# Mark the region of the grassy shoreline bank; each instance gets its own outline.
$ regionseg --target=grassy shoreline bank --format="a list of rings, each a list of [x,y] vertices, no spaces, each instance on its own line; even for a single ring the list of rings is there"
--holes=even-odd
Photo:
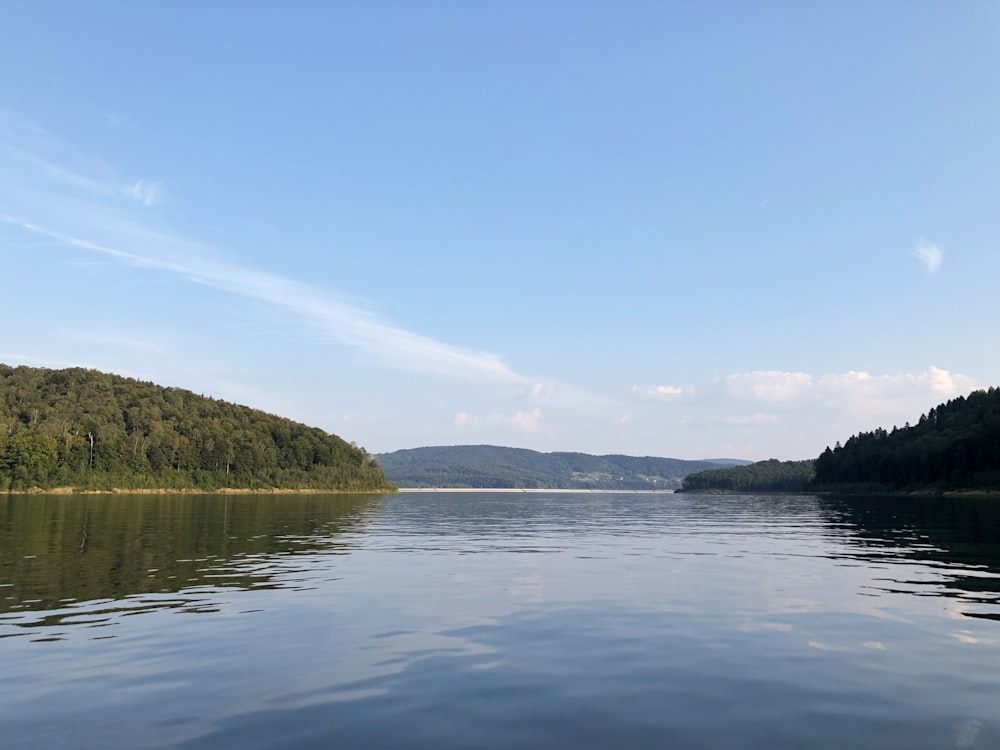
[[[399,492],[394,488],[389,488],[354,490],[303,488],[296,489],[292,488],[221,488],[213,490],[198,488],[144,488],[134,489],[124,488],[100,489],[83,489],[72,487],[61,487],[46,489],[35,487],[24,490],[9,490],[0,494],[15,495],[113,495],[124,494],[147,495],[172,495],[179,494],[202,495],[250,495],[273,494],[389,494]]]

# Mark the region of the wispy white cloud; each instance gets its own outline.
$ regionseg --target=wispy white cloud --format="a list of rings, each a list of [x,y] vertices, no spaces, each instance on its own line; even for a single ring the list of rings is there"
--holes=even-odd
[[[934,391],[944,396],[953,396],[959,393],[969,391],[975,387],[974,381],[961,375],[953,374],[945,370],[932,366],[919,377],[920,381],[928,383]]]
[[[757,371],[731,374],[699,388],[699,397],[683,400],[684,415],[660,413],[659,420],[672,418],[694,438],[728,428],[734,442],[735,455],[753,457],[771,456],[802,458],[817,455],[823,448],[860,431],[912,423],[930,408],[980,387],[973,378],[932,365],[921,372],[878,374],[860,370],[817,374],[799,371]],[[659,409],[677,408],[664,403]]]
[[[929,273],[934,273],[938,271],[941,266],[943,258],[943,249],[937,245],[921,238],[916,244],[912,251],[912,255],[922,262]]]
[[[602,398],[579,387],[519,373],[496,354],[451,345],[397,325],[342,292],[230,261],[231,250],[196,241],[164,220],[162,187],[149,179],[127,181],[99,162],[78,158],[39,132],[20,140],[4,138],[8,128],[0,111],[0,216],[9,236],[24,236],[24,253],[71,247],[73,262],[134,269],[256,301],[282,313],[271,317],[276,327],[298,322],[297,334],[347,347],[398,370],[469,380],[479,397],[487,390],[493,401],[463,402],[468,412],[444,411],[436,423],[455,434],[474,428],[485,441],[514,435],[541,448],[550,434],[572,443],[589,430],[621,443],[601,445],[601,450],[655,451],[657,455],[785,455],[799,451],[819,453],[812,445],[841,438],[858,430],[911,420],[931,406],[977,387],[969,377],[935,367],[914,373],[878,374],[860,370],[826,373],[766,369],[735,373],[710,382],[645,384],[633,386],[631,395],[619,389],[617,398]],[[933,273],[940,268],[944,252],[929,242],[921,242],[912,253]],[[95,337],[94,343],[123,347],[156,346],[126,337]],[[80,365],[19,357],[15,361],[53,366]],[[718,434],[734,435],[733,449],[720,447]],[[10,341],[10,349],[25,350],[32,345]],[[675,426],[681,423],[691,428],[678,437]]]
[[[522,430],[532,432],[538,429],[541,419],[541,410],[536,408],[529,412],[518,412],[512,417],[511,422],[514,426]]]
[[[724,416],[721,421],[725,424],[742,427],[747,426],[766,424],[771,424],[777,422],[779,418],[775,415],[766,413],[756,413],[748,415]]]
[[[924,395],[928,398],[948,398],[969,392],[978,386],[972,378],[931,365],[927,370],[915,373],[902,373],[874,375],[866,371],[848,371],[840,373],[828,373],[815,376],[805,372],[759,371],[732,374],[723,379],[726,394],[733,400],[750,400],[790,404],[820,403],[848,406],[884,401],[907,400],[914,396]]]
[[[453,420],[453,424],[458,427],[478,428],[480,422],[479,418],[471,415],[466,412],[461,412],[456,414]]]
[[[131,120],[126,114],[119,112],[110,112],[105,115],[105,121],[111,128],[118,129],[126,128],[131,126]]]
[[[513,428],[519,431],[529,433],[537,432],[541,424],[542,413],[540,409],[536,408],[530,411],[519,411],[511,416],[507,416],[495,413],[490,416],[490,422],[495,424]]]
[[[0,143],[0,163],[6,167],[5,171],[20,178],[15,186],[14,181],[8,182],[8,187],[30,192],[34,189],[49,187],[55,187],[60,191],[77,190],[92,196],[108,196],[114,192],[113,188],[102,181],[40,158],[22,149],[7,143]],[[53,200],[63,200],[64,196],[52,195]]]
[[[661,399],[674,399],[690,393],[686,389],[678,386],[670,385],[659,385],[650,387],[632,386],[632,392],[637,395]]]
[[[542,417],[542,411],[538,407],[531,410],[517,410],[513,414],[498,412],[490,413],[488,417],[483,418],[465,411],[456,413],[451,421],[452,426],[461,430],[477,430],[481,427],[500,428],[505,431],[513,431],[518,433],[529,434],[537,433],[541,427]]]
[[[155,215],[139,214],[128,207],[136,201],[150,207],[157,205],[160,189],[158,184],[142,180],[127,184],[108,174],[95,178],[61,166],[4,143],[5,122],[0,119],[0,166],[6,174],[0,192],[0,221],[56,243],[110,259],[125,266],[169,273],[181,280],[199,284],[275,306],[319,328],[330,340],[356,349],[401,370],[483,381],[498,381],[528,386],[536,397],[542,393],[537,380],[515,372],[495,354],[454,346],[391,324],[358,304],[347,302],[328,290],[220,259],[222,254],[217,248],[188,239],[163,226]],[[574,389],[562,388],[560,398],[574,398]]]
[[[579,408],[572,414],[576,424],[587,423],[592,434],[609,435],[608,447],[576,446],[590,452],[630,450],[657,455],[697,458],[723,455],[754,459],[815,457],[826,447],[862,430],[911,424],[931,407],[977,388],[974,379],[934,366],[918,372],[881,374],[861,370],[814,374],[802,371],[765,370],[733,374],[714,381],[685,386],[682,397],[655,397],[646,392],[655,389],[634,387],[635,400],[599,404],[591,414]],[[477,437],[506,443],[510,435],[517,435],[519,444],[542,450],[565,450],[566,444],[551,441],[566,439],[565,412],[548,401],[536,404],[526,400],[532,406],[483,412],[489,416],[476,417],[471,410],[452,417],[453,442],[460,442],[469,429],[477,429]]]
[[[765,401],[778,402],[794,400],[802,396],[810,387],[813,381],[812,376],[805,372],[755,371],[730,375],[724,379],[726,387],[730,394],[737,397],[751,397]]]
[[[910,401],[916,397],[935,402],[967,393],[979,387],[972,378],[937,367],[932,366],[922,372],[873,375],[864,371],[852,371],[822,375],[817,381],[817,390],[824,400],[830,403],[859,404],[871,405],[880,401],[887,402]]]
[[[18,226],[27,231],[49,237],[69,246],[105,255],[134,267],[168,271],[186,280],[277,306],[297,314],[319,326],[333,339],[345,345],[356,347],[389,363],[410,371],[529,384],[533,380],[515,373],[496,355],[463,349],[396,327],[380,320],[373,312],[330,298],[320,290],[306,284],[234,264],[182,252],[194,247],[191,243],[166,237],[161,239],[176,251],[171,256],[153,257],[72,236],[10,216],[0,216],[0,221]]]
[[[683,389],[679,387],[670,385],[660,385],[651,390],[655,395],[674,396],[678,396],[683,394]]]
[[[160,202],[162,188],[159,183],[151,182],[140,179],[126,185],[123,190],[126,195],[148,207],[152,207]]]
[[[579,413],[602,413],[608,408],[616,404],[614,400],[593,393],[583,388],[563,382],[546,379],[540,382],[535,382],[529,387],[522,387],[521,392],[523,400],[535,403],[547,408],[569,410]]]

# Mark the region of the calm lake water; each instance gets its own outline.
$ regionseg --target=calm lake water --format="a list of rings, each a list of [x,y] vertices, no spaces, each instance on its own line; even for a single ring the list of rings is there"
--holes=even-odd
[[[56,496],[0,497],[0,746],[7,748],[574,748],[1000,748],[1000,501],[641,494],[402,493],[388,496]]]

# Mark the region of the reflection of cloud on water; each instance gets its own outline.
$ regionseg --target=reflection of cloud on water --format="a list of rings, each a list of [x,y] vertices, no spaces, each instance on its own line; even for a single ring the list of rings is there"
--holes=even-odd
[[[856,651],[856,647],[839,644],[832,644],[821,641],[814,640],[810,640],[807,645],[816,650],[832,652],[849,652]],[[886,650],[885,644],[880,641],[866,641],[860,645],[864,648],[874,650]]]
[[[970,631],[964,630],[951,635],[960,642],[966,644],[980,644],[989,645],[997,643],[997,640],[993,638],[982,638],[972,635]]]
[[[949,619],[963,621],[963,624],[967,624],[970,619],[974,619],[978,610],[971,602],[958,599],[949,599],[944,607],[944,615]],[[964,633],[969,631],[960,631]]]
[[[982,727],[982,720],[978,719],[965,719],[955,724],[956,736],[955,747],[958,748],[970,747],[974,746]]]
[[[777,622],[762,622],[758,623],[743,623],[737,628],[742,632],[754,633],[767,631],[790,632],[793,628],[792,624]]]
[[[825,643],[820,641],[812,640],[808,642],[808,646],[817,650],[831,652],[846,652],[851,651],[851,648],[847,646]]]
[[[496,668],[503,664],[503,660],[494,660],[494,661],[478,663],[471,666],[470,669],[480,671],[488,670]]]
[[[803,598],[787,597],[772,599],[768,604],[767,611],[771,614],[787,614],[810,613],[817,613],[825,610],[820,601]]]
[[[287,677],[285,688],[280,696],[267,696],[268,705],[288,709],[335,702],[347,702],[384,695],[393,690],[387,678],[400,674],[425,660],[444,657],[491,657],[497,650],[475,639],[476,626],[457,631],[432,631],[418,618],[413,618],[413,629],[397,629],[364,636],[365,622],[344,622],[328,633],[326,647],[317,650],[313,669],[296,672],[292,684]],[[488,669],[495,664],[485,660],[477,668]],[[341,648],[342,643],[363,644],[352,648]],[[266,708],[262,703],[258,710]]]
[[[859,614],[869,616],[875,619],[885,621],[900,623],[911,623],[912,619],[895,612],[889,611],[884,607],[869,605],[865,603],[861,603],[849,611]]]
[[[545,583],[542,571],[542,556],[534,555],[521,555],[519,561],[520,575],[514,578],[509,590],[510,596],[523,602],[540,603],[545,602]]]
[[[296,675],[299,681],[298,690],[288,689],[279,696],[271,695],[255,710],[263,710],[267,707],[294,708],[338,702],[348,702],[385,695],[393,690],[385,678],[402,673],[419,661],[437,657],[471,656],[492,654],[496,650],[462,638],[421,632],[394,636],[391,643],[381,644],[375,652],[359,649],[352,651],[347,658],[336,662],[335,668],[328,671],[319,670],[307,675]]]

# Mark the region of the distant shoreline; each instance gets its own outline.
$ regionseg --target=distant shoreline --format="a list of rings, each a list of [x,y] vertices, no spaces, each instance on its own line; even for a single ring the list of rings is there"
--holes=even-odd
[[[393,489],[361,489],[355,490],[303,488],[297,489],[267,488],[256,489],[242,488],[223,488],[212,490],[193,488],[178,489],[174,488],[139,489],[115,488],[106,490],[82,489],[71,487],[60,487],[45,489],[35,487],[25,490],[10,490],[0,493],[10,495],[59,495],[63,496],[98,495],[230,495],[327,494],[393,494],[399,490]]]
[[[473,488],[427,487],[411,488],[399,487],[399,493],[438,493],[442,492],[459,493],[555,493],[578,494],[582,493],[595,494],[673,494],[675,490],[613,489],[569,489],[565,488],[555,489],[533,488]]]

